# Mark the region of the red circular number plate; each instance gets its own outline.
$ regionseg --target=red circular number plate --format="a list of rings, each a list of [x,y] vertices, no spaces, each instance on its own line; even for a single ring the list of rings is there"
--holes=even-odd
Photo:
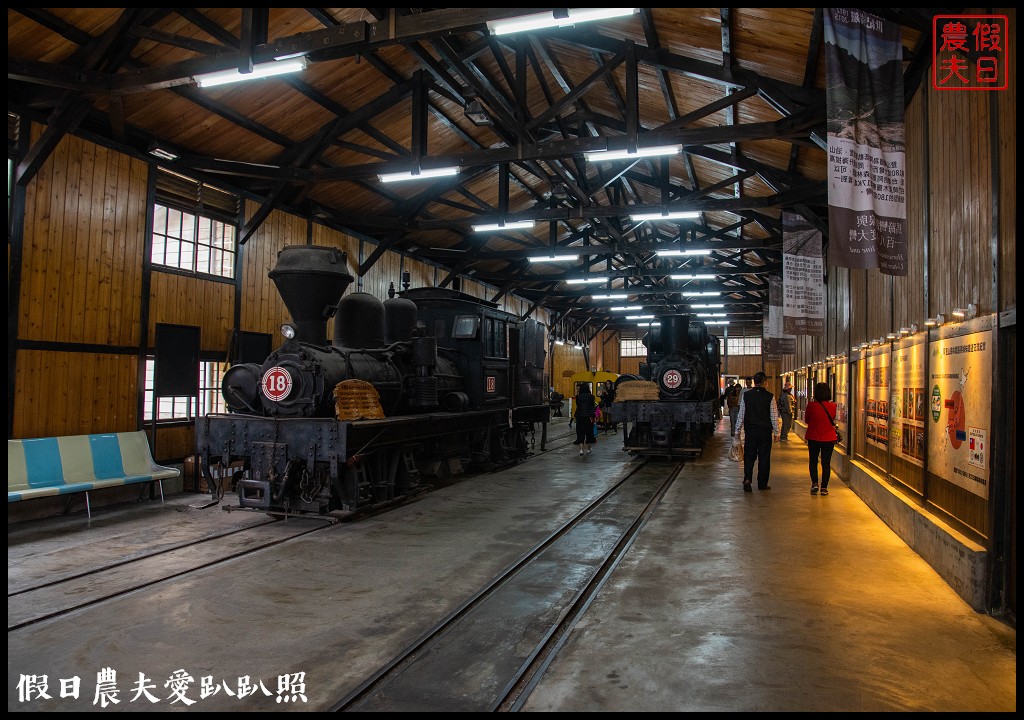
[[[262,390],[265,396],[272,401],[280,401],[288,396],[292,388],[292,380],[291,376],[285,368],[278,366],[270,369],[265,373],[262,379]]]
[[[682,376],[679,371],[672,369],[664,373],[662,380],[664,386],[670,389],[676,389],[682,384]]]

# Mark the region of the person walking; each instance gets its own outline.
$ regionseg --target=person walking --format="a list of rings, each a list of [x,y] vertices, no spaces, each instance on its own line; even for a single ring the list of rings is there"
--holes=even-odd
[[[595,441],[594,432],[594,419],[596,408],[596,402],[589,383],[580,383],[574,403],[574,417],[576,424],[576,431],[577,437],[573,445],[580,445],[579,455],[590,454]]]
[[[813,402],[808,404],[804,414],[807,427],[805,437],[809,451],[809,468],[811,483],[810,494],[828,495],[828,486],[830,478],[830,464],[837,437],[833,424],[836,417],[837,407],[831,400],[831,391],[828,383],[816,383],[813,392]],[[819,476],[818,471],[819,455],[821,468],[821,481],[819,490]]]
[[[779,418],[773,394],[764,387],[768,376],[763,372],[757,372],[753,378],[754,387],[744,391],[741,396],[737,423],[744,436],[744,469],[743,488],[744,492],[752,492],[753,467],[756,461],[758,467],[757,483],[759,490],[769,490],[769,486],[772,443],[779,438]]]
[[[733,436],[736,434],[738,414],[739,412],[740,398],[742,391],[741,387],[731,378],[728,382],[728,386],[725,391],[725,401],[730,420],[730,435]]]
[[[606,381],[602,388],[600,399],[599,407],[601,411],[601,426],[605,433],[610,428],[613,432],[617,432],[617,423],[612,421],[612,406],[615,400],[615,384],[611,381]]]
[[[785,382],[783,390],[777,400],[777,405],[778,413],[781,419],[781,425],[780,442],[788,442],[788,435],[792,427],[796,403],[795,399],[792,393],[793,386],[789,381]]]

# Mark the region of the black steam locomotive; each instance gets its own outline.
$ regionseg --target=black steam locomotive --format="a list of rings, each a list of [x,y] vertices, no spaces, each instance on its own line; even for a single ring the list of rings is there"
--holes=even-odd
[[[719,402],[720,362],[719,338],[709,333],[704,322],[692,319],[690,315],[665,315],[658,319],[660,326],[652,327],[643,340],[648,351],[647,362],[640,365],[639,377],[624,375],[617,380],[617,400],[612,407],[611,420],[624,424],[624,450],[642,456],[692,457],[700,454],[706,442],[713,434],[718,420]],[[657,385],[657,398],[629,399],[621,383],[641,379]]]
[[[282,328],[286,341],[261,364],[234,364],[226,374],[221,387],[229,413],[199,417],[196,428],[197,455],[212,489],[214,471],[233,473],[240,506],[276,513],[312,513],[327,515],[363,510],[395,501],[424,488],[421,475],[445,476],[467,468],[485,470],[527,458],[538,423],[545,432],[550,413],[546,395],[544,326],[533,320],[521,320],[490,303],[451,289],[435,288],[405,289],[383,301],[362,291],[342,297],[353,278],[347,271],[347,254],[331,247],[290,246],[282,249],[270,274],[294,321]],[[342,402],[367,403],[380,412],[344,416]],[[327,341],[327,322],[334,317],[334,340]]]

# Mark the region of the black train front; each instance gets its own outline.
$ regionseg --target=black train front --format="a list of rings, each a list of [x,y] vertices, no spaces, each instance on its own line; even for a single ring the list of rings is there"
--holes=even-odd
[[[689,314],[663,315],[642,340],[648,351],[647,362],[640,365],[639,377],[621,376],[617,382],[616,401],[612,408],[612,421],[624,424],[624,449],[633,454],[646,456],[691,457],[699,454],[714,432],[719,415],[720,352],[718,338],[710,334],[704,322],[692,319]]]
[[[285,328],[287,340],[261,364],[236,364],[225,374],[222,389],[229,413],[199,417],[196,429],[197,455],[208,480],[214,488],[211,468],[234,472],[240,507],[270,511],[327,514],[355,511],[388,503],[422,489],[421,474],[445,474],[466,466],[483,470],[520,461],[529,456],[536,426],[548,422],[550,412],[546,397],[544,325],[499,310],[495,304],[444,288],[408,289],[383,301],[362,291],[343,295],[354,279],[348,272],[346,254],[334,248],[302,245],[283,248],[274,269],[269,272],[293,319]],[[352,419],[337,419],[345,394],[372,385],[378,411]],[[334,319],[333,340],[327,341],[328,320]]]

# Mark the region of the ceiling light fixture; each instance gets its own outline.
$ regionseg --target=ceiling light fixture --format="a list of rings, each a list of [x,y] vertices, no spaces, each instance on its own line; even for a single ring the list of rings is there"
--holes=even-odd
[[[634,315],[630,316],[626,316],[626,320],[638,321],[641,320],[650,320],[655,318],[655,315]]]
[[[177,160],[179,156],[160,147],[154,147],[149,150],[149,154],[155,157],[166,160],[171,161]]]
[[[628,298],[628,294],[624,293],[610,293],[606,294],[594,294],[590,295],[591,299],[596,300],[613,300],[624,299]]]
[[[402,181],[411,180],[427,179],[441,177],[452,176],[459,173],[460,168],[456,166],[454,167],[448,167],[429,169],[421,169],[417,174],[410,171],[394,173],[380,174],[379,178],[382,183],[398,182]]]
[[[472,226],[473,231],[478,232],[491,232],[516,229],[530,229],[534,227],[536,223],[532,220],[525,220],[523,221],[513,221],[513,222],[473,225]]]
[[[193,78],[200,88],[206,88],[235,82],[259,79],[302,70],[306,68],[307,62],[304,56],[285,60],[278,60],[254,65],[250,73],[242,73],[235,69],[198,75]]]
[[[563,27],[579,23],[627,16],[638,12],[638,8],[572,8],[558,12],[551,11],[498,20],[487,21],[486,25],[492,35],[501,35],[557,27]]]
[[[722,294],[722,291],[684,291],[681,293],[685,296],[718,296]]]
[[[638,222],[650,220],[666,220],[689,219],[700,218],[701,211],[675,211],[677,212],[655,213],[647,213],[633,214],[629,217],[634,221]]]
[[[607,308],[613,312],[634,312],[642,310],[642,306],[619,306]]]
[[[577,260],[579,256],[576,254],[568,254],[564,255],[548,255],[530,256],[528,259],[533,262],[558,262],[573,261]]]
[[[667,145],[665,146],[655,146],[638,148],[634,151],[630,151],[626,149],[584,152],[584,156],[587,161],[595,162],[628,159],[637,159],[645,157],[655,157],[680,154],[683,145]]]
[[[599,277],[595,277],[593,278],[569,278],[564,281],[568,284],[589,284],[602,283],[607,281],[607,278]]]
[[[691,308],[696,309],[703,309],[724,308],[724,304],[720,303],[716,304],[694,304],[690,305]]]
[[[712,274],[676,274],[668,276],[673,280],[708,280],[715,279],[716,276]]]
[[[711,254],[712,250],[708,249],[692,250],[670,250],[667,249],[663,250],[657,250],[655,251],[658,256],[668,257],[677,256],[706,256]]]
[[[492,126],[494,123],[479,100],[473,99],[468,102],[464,109],[464,113],[467,118],[477,126]]]
[[[729,325],[731,321],[727,320],[711,320],[704,323],[707,325]]]

